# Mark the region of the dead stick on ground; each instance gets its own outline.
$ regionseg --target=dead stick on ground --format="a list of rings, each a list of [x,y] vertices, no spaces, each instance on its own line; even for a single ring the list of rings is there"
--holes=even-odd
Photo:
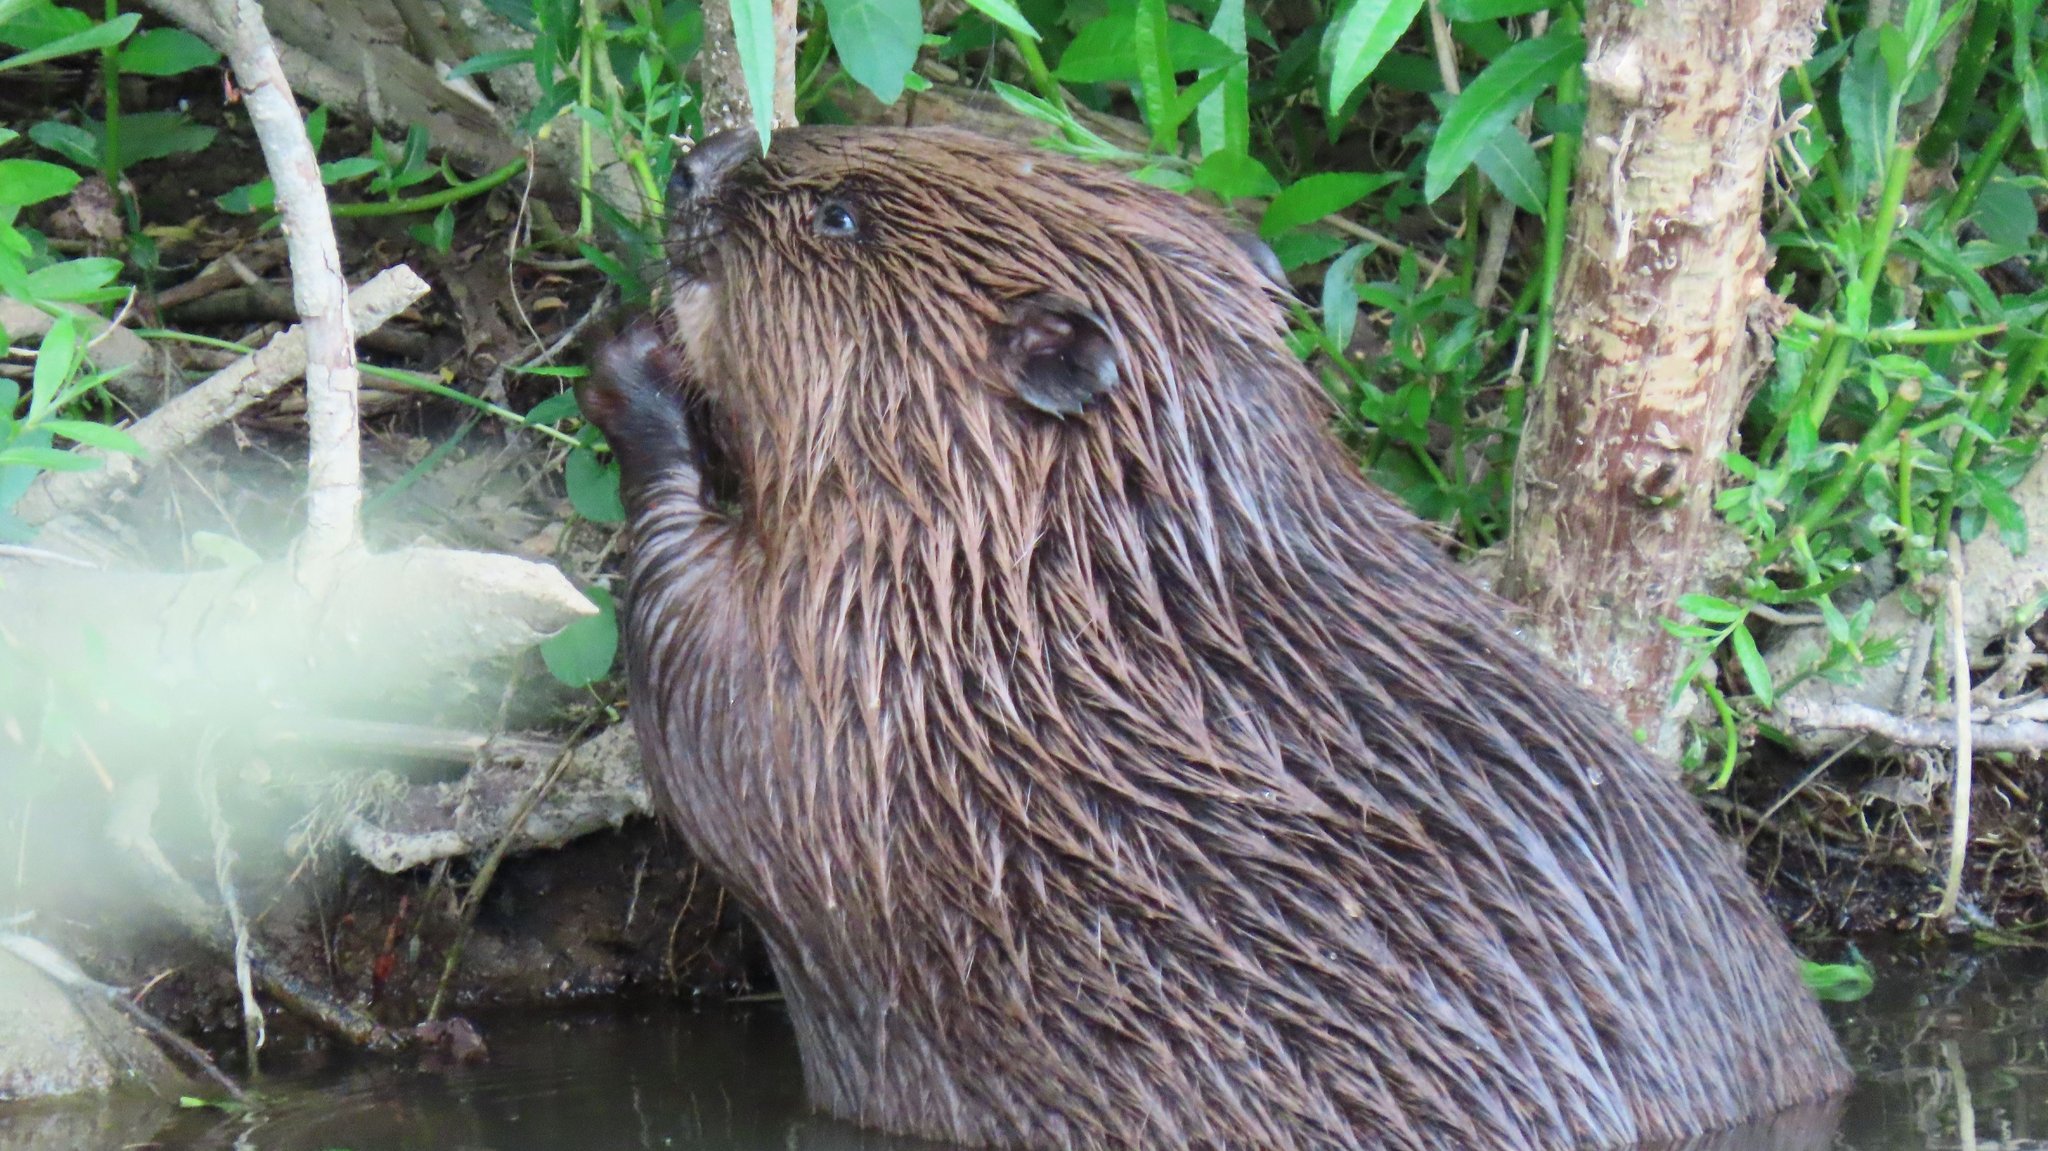
[[[1962,602],[1962,548],[1960,539],[1952,532],[1949,539],[1948,613],[1949,617],[1948,655],[1953,671],[1953,698],[1955,702],[1955,762],[1951,798],[1951,838],[1947,871],[1941,900],[1932,917],[1945,921],[1956,909],[1963,876],[1970,829],[1972,781],[1972,740],[1970,672]]]
[[[508,822],[499,839],[485,859],[463,900],[455,939],[451,944],[424,1021],[430,1023],[438,1020],[453,976],[459,966],[474,919],[499,867],[524,824],[542,798],[546,796],[573,760],[576,746],[594,723],[594,718],[586,718],[569,737],[561,752],[547,770],[528,792]]]
[[[247,1104],[249,1099],[237,1083],[223,1072],[203,1050],[171,1029],[117,988],[94,980],[42,941],[29,936],[0,932],[0,946],[66,989],[99,997],[109,1003],[219,1086],[236,1102]]]
[[[1818,705],[1800,698],[1779,699],[1775,714],[1793,728],[1806,733],[1841,731],[1869,733],[1901,747],[1953,747],[1957,732],[1952,708],[1939,720],[1905,718],[1869,705],[1850,703]],[[2048,722],[2034,719],[2018,718],[1991,721],[1971,720],[1968,737],[1974,750],[2036,754],[2048,751]]]
[[[129,429],[149,461],[159,461],[182,450],[303,373],[307,365],[307,334],[297,325],[172,400]],[[86,472],[47,473],[23,496],[16,513],[31,525],[43,523],[66,511],[100,504],[109,492],[138,476],[133,459],[115,454],[98,453],[106,466]],[[408,266],[398,264],[359,287],[349,298],[350,321],[356,332],[374,331],[428,293],[429,287]]]
[[[307,360],[306,383],[309,453],[307,522],[296,553],[301,563],[317,564],[354,548],[359,540],[358,515],[362,500],[358,413],[358,386],[353,333],[346,305],[348,291],[317,160],[257,0],[212,0],[211,9],[228,38],[228,53],[273,181],[289,255],[294,295],[306,335]]]

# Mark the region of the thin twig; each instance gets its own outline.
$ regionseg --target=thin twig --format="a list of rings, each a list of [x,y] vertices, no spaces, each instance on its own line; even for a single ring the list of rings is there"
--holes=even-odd
[[[133,1000],[121,989],[94,980],[42,941],[25,935],[0,932],[0,946],[37,970],[66,990],[93,995],[104,1000],[219,1086],[236,1102],[246,1105],[251,1102],[240,1086],[222,1071],[202,1049],[178,1034]]]
[[[1945,713],[1938,719],[1908,719],[1869,705],[1847,702],[1820,704],[1795,697],[1780,697],[1774,713],[1790,727],[1803,733],[1838,732],[1867,732],[1900,747],[1917,748],[1953,747],[1958,729],[1952,713]],[[2032,754],[2048,752],[2048,721],[2018,718],[1969,722],[1970,740],[1975,750]]]
[[[98,565],[86,560],[50,550],[27,545],[0,544],[0,559],[10,559],[53,564],[96,571]]]
[[[499,867],[531,813],[554,786],[573,759],[576,744],[596,721],[593,716],[584,720],[565,742],[562,750],[548,769],[527,793],[507,824],[499,839],[481,865],[463,901],[455,938],[451,944],[423,1022],[433,1022],[438,1019],[454,974],[459,966],[474,919]]]
[[[209,728],[201,739],[195,783],[214,849],[214,875],[216,887],[228,918],[233,940],[232,954],[237,987],[241,998],[245,1044],[250,1074],[260,1074],[260,1052],[266,1040],[265,1018],[256,994],[251,956],[252,944],[250,926],[242,910],[232,871],[238,857],[231,844],[231,833],[220,802],[218,772],[214,752],[221,736],[218,726]]]
[[[1941,900],[1932,917],[1944,921],[1955,911],[1963,877],[1970,831],[1972,783],[1972,726],[1970,714],[1970,671],[1962,602],[1963,556],[1960,539],[1952,533],[1949,541],[1948,606],[1949,624],[1948,655],[1954,677],[1953,698],[1955,702],[1954,773],[1951,794],[1951,824],[1948,866]]]
[[[1758,827],[1743,839],[1745,850],[1772,817],[1830,767],[1863,743],[1869,737],[1865,734],[1860,734],[1825,757],[1758,815]]]

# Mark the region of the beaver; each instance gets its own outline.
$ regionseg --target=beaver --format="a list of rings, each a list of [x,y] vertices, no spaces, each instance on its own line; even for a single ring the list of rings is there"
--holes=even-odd
[[[618,456],[629,517],[624,626],[632,713],[659,806],[765,935],[816,1108],[860,1125],[960,1144],[1027,1149],[1567,1148],[1685,1137],[1838,1092],[1845,1064],[1780,929],[1688,795],[1590,698],[1513,637],[1502,614],[1349,459],[1332,431],[1333,405],[1288,345],[1285,295],[1261,246],[1185,198],[1078,160],[949,131],[805,127],[777,133],[765,157],[745,134],[708,138],[681,164],[674,190],[667,299],[603,349],[581,399]]]

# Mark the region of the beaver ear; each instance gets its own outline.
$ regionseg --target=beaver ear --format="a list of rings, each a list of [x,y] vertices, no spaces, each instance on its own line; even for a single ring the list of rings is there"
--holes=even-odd
[[[1060,417],[1082,413],[1089,403],[1112,390],[1118,380],[1118,354],[1103,322],[1089,308],[1063,295],[1045,291],[1012,303],[1001,343],[1018,397],[1035,409]]]

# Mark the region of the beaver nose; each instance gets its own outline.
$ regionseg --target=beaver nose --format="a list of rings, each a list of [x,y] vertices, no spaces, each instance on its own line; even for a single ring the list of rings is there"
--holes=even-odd
[[[757,134],[750,129],[728,129],[712,135],[701,141],[676,164],[670,186],[672,204],[688,199],[702,199],[711,195],[725,176],[758,151]]]

